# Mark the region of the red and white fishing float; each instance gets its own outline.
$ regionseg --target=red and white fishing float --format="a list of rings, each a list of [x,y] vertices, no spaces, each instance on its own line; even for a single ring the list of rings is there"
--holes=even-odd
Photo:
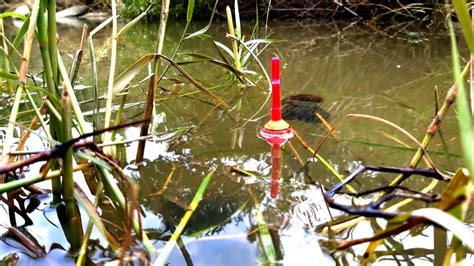
[[[271,118],[259,131],[258,136],[271,145],[272,149],[272,169],[271,178],[272,176],[271,185],[271,197],[276,198],[278,191],[278,181],[280,176],[281,166],[281,146],[294,136],[293,131],[288,123],[282,119],[282,113],[280,93],[280,59],[273,56],[271,66],[272,97]]]

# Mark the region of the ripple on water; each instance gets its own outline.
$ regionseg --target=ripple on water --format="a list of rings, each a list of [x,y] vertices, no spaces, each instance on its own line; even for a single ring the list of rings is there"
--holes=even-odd
[[[303,190],[298,190],[291,193],[287,196],[287,200],[290,202],[289,213],[290,219],[296,224],[304,228],[314,228],[318,225],[330,221],[330,215],[323,196],[321,188],[318,186],[311,186],[307,189]]]

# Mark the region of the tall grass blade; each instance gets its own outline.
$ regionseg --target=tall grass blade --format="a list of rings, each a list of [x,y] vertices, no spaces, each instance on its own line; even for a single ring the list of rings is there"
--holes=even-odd
[[[24,22],[20,29],[16,35],[13,41],[13,46],[16,48],[18,48],[20,44],[24,39],[28,31],[29,26],[30,24],[31,18],[33,14],[31,14]],[[32,23],[34,24],[37,22],[35,21]],[[10,53],[12,52],[11,50]]]
[[[188,40],[188,39],[196,37],[203,34],[207,32],[212,24],[215,13],[217,8],[218,0],[216,0],[212,11],[210,19],[208,24],[203,28],[202,29],[190,34],[186,37],[185,36],[184,40]]]
[[[237,37],[235,33],[235,30],[233,22],[231,9],[227,5],[226,10],[226,14],[228,26],[229,34],[231,36],[235,38],[231,38],[232,49],[234,62],[236,68],[240,71],[241,69],[240,57],[238,44],[237,40],[241,39]]]
[[[275,247],[270,232],[266,223],[263,217],[263,215],[259,208],[257,206],[257,211],[256,216],[257,214],[258,231],[258,235],[259,241],[266,259],[265,264],[269,263],[272,264],[276,262],[277,257]]]
[[[92,219],[90,218],[88,223],[82,244],[76,262],[75,266],[81,266],[85,265],[88,248],[88,245],[94,224]],[[91,204],[93,208],[90,210],[96,212],[99,204],[99,200],[102,195],[103,188],[103,184],[104,183],[100,182],[97,184],[97,188],[96,190],[94,203],[93,205]],[[80,187],[77,186],[78,189],[75,190],[75,195],[76,199],[79,203],[81,206],[82,199],[87,199],[88,204],[90,202],[88,199],[80,188]],[[84,194],[82,197],[81,198],[81,194]],[[91,215],[88,216],[91,217]],[[97,217],[99,217],[98,214]]]
[[[467,2],[464,0],[453,0],[453,5],[457,15],[457,18],[460,24],[461,24],[461,28],[465,39],[471,53],[474,53],[474,35],[471,22],[469,15],[469,13],[467,7]]]
[[[235,28],[235,33],[236,37],[240,40],[242,39],[241,27],[241,23],[239,10],[238,5],[238,0],[235,0],[234,3]]]
[[[0,62],[0,73],[3,73],[3,69],[7,75],[10,73],[10,62],[8,56],[8,48],[9,50],[7,43],[9,43],[8,39],[5,37],[4,32],[5,32],[4,27],[3,19],[0,19],[0,36],[3,37],[2,46],[0,46],[1,51],[4,55],[3,60],[4,58],[3,62]],[[13,88],[12,81],[7,79],[5,83],[7,90],[10,95],[13,94]],[[3,90],[3,84],[4,84],[2,76],[0,74],[0,90],[4,91]]]
[[[23,91],[23,87],[26,83],[26,75],[30,58],[35,31],[36,21],[39,15],[40,5],[40,0],[35,0],[31,16],[32,23],[29,25],[26,38],[21,66],[20,67],[19,80],[20,86],[17,86],[15,97],[11,111],[3,148],[2,152],[2,156],[1,163],[4,164],[8,162],[9,158],[8,154],[13,143],[13,136],[15,123],[18,112]],[[0,179],[0,183],[3,183],[4,178],[3,175]]]
[[[467,100],[467,95],[461,73],[459,55],[454,30],[451,18],[448,22],[451,44],[452,59],[455,81],[458,88],[458,94],[456,100],[456,104],[458,123],[461,141],[461,147],[464,153],[465,167],[469,169],[471,181],[474,181],[474,133],[472,119],[470,115],[469,106]],[[471,30],[471,25],[469,22],[469,27]],[[466,36],[466,39],[472,37]]]
[[[14,18],[19,19],[25,21],[27,18],[28,17],[20,13],[14,12],[4,12],[0,14],[0,19],[10,18]]]
[[[123,91],[127,86],[141,71],[145,66],[153,60],[155,59],[155,55],[153,54],[149,54],[144,56],[138,60],[136,62],[126,69],[115,79],[113,88],[112,93],[112,97],[114,97],[119,93]]]
[[[82,189],[74,182],[74,196],[79,204],[89,217],[90,221],[104,237],[112,249],[115,250],[119,249],[121,245],[117,239],[108,231],[101,218],[95,206],[98,203],[92,203]],[[99,200],[100,194],[96,194],[96,202]],[[103,187],[100,182],[98,188]]]
[[[72,254],[76,254],[80,249],[83,235],[82,224],[79,210],[74,197],[74,192],[73,165],[74,161],[73,154],[73,146],[67,148],[62,158],[63,177],[62,180],[62,199],[65,206],[58,204],[57,213],[67,239],[71,247]],[[70,99],[66,90],[64,90],[62,97],[62,128],[61,141],[64,143],[72,139],[72,129],[71,106]],[[64,213],[60,210],[64,207]]]
[[[79,126],[81,130],[81,133],[86,133],[87,129],[86,126],[87,124],[82,113],[81,108],[78,102],[70,80],[69,79],[68,73],[65,67],[61,57],[59,53],[59,51],[57,51],[57,61],[60,73],[62,78],[64,82],[64,88],[68,93],[68,97],[70,97],[71,105],[76,118],[78,120]]]
[[[126,24],[117,34],[117,38],[118,38],[129,31],[132,27],[136,25],[140,20],[146,16],[148,12],[151,7],[151,5],[149,5],[145,11],[144,11],[138,16],[131,21]]]
[[[182,54],[189,56],[201,59],[201,60],[192,61],[180,62],[179,61],[179,65],[190,64],[188,63],[208,62],[217,65],[226,69],[227,69],[232,72],[238,77],[239,77],[245,74],[244,73],[238,70],[233,66],[227,62],[221,61],[217,59],[210,56],[201,54],[193,53],[189,53],[185,54]]]
[[[461,240],[464,245],[471,251],[474,251],[474,234],[471,230],[471,228],[467,226],[462,222],[453,216],[439,209],[435,208],[423,208],[411,212],[411,216],[421,217],[425,218],[435,223],[452,232],[454,236]]]
[[[14,74],[8,73],[7,73],[0,71],[0,77],[5,79],[14,80],[18,80],[18,76]]]
[[[107,89],[106,96],[105,116],[104,121],[104,128],[109,127],[111,118],[112,108],[113,90],[115,74],[116,63],[117,57],[117,20],[116,5],[116,1],[112,0],[111,4],[112,14],[112,31],[111,48],[110,65]],[[104,141],[110,141],[107,133],[105,135]]]
[[[180,236],[184,230],[189,220],[201,201],[206,190],[210,182],[215,171],[215,168],[205,176],[194,196],[186,212],[182,218],[175,231],[161,252],[156,260],[152,265],[164,265],[166,262],[173,248],[176,244],[177,240]]]
[[[192,20],[192,18],[194,10],[195,0],[188,0],[187,13],[186,19],[188,23]]]
[[[144,56],[127,69],[121,74],[117,78],[115,83],[114,91],[114,95],[116,95],[122,91],[128,84],[140,71],[147,63],[154,59],[158,57],[164,59],[173,65],[174,68],[182,74],[195,86],[200,90],[211,98],[218,104],[228,109],[228,106],[225,102],[215,95],[209,90],[196,80],[189,74],[178,64],[169,58],[163,55],[159,54],[149,54]]]
[[[95,111],[93,117],[93,128],[97,128],[98,123],[97,121],[100,108],[99,103],[98,81],[97,62],[95,58],[95,51],[93,41],[93,36],[108,25],[108,24],[112,22],[112,16],[106,20],[93,29],[90,33],[88,39],[89,52],[90,56],[91,68],[91,72],[93,88],[94,96],[94,103]]]

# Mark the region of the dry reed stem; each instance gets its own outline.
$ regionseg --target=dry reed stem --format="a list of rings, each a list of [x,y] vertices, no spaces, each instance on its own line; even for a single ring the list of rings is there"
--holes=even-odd
[[[430,124],[427,128],[426,133],[421,143],[421,147],[419,147],[417,151],[410,161],[408,167],[416,168],[420,162],[423,155],[423,149],[427,149],[432,139],[440,127],[441,123],[445,117],[448,111],[451,106],[455,101],[458,93],[458,87],[454,82],[451,87],[448,91],[442,106],[440,108]],[[470,72],[471,61],[465,65],[461,75],[461,79],[465,80]],[[403,175],[398,175],[392,182],[390,185],[399,185],[402,180],[403,182]]]
[[[28,129],[22,136],[17,146],[16,151],[19,151],[23,149],[24,145],[29,137],[32,131],[35,128],[39,121],[39,117],[35,116],[30,123]],[[45,101],[43,101],[39,109],[41,114],[43,115],[45,113],[46,109],[46,105]],[[11,162],[15,159],[14,158],[13,156],[9,158],[9,162]]]
[[[165,181],[162,188],[158,191],[154,193],[147,195],[144,197],[149,197],[160,196],[167,190],[169,182],[170,182],[173,176],[176,169],[176,166],[173,162],[172,164],[172,168]]]
[[[14,130],[16,119],[17,114],[24,87],[26,84],[26,79],[31,53],[33,40],[35,35],[36,23],[39,13],[40,0],[35,0],[34,4],[32,8],[29,27],[26,36],[22,58],[19,75],[19,85],[16,92],[14,102],[11,111],[3,148],[2,153],[1,164],[6,164],[9,160],[9,154],[11,146],[13,142],[13,138]],[[0,183],[4,183],[4,177],[3,174],[0,178]]]
[[[326,119],[320,114],[316,112],[316,115],[318,118],[326,128],[328,133],[332,136],[334,140],[338,141],[341,139],[334,133],[334,129]]]
[[[207,122],[207,120],[213,112],[214,112],[219,108],[221,104],[218,104],[214,106],[213,107],[204,117],[198,124],[196,127],[198,127],[202,125],[206,120]]]
[[[32,45],[35,33],[36,23],[39,14],[39,10],[40,0],[35,0],[34,4],[33,5],[31,13],[30,22],[26,36],[23,54],[22,56],[22,60],[19,73],[19,80],[20,84],[26,84],[26,78],[28,70],[28,67],[30,59],[32,47]]]
[[[161,61],[161,57],[157,56],[154,58],[153,73],[149,80],[149,87],[147,100],[146,102],[144,118],[150,121],[149,123],[143,123],[141,127],[140,133],[140,137],[147,136],[150,122],[153,124],[154,119],[151,118],[156,115],[155,100],[156,89],[159,81],[158,74],[159,66]],[[168,0],[162,0],[161,5],[160,23],[158,31],[157,41],[156,54],[162,54],[162,53],[166,31],[166,27],[168,18],[170,1]],[[146,142],[146,140],[140,140],[138,144],[137,152],[135,160],[136,164],[139,164],[143,161]]]
[[[304,141],[296,130],[292,130],[294,131],[294,135],[300,144],[322,163],[338,180],[342,182],[344,178],[344,177],[335,170],[325,159],[314,150]],[[353,193],[357,193],[357,191],[349,184],[347,184],[346,187],[349,191]]]
[[[290,149],[294,154],[298,161],[301,165],[302,166],[306,165],[305,164],[301,157],[295,148],[290,139],[288,142],[288,147],[289,145]]]
[[[422,142],[421,141],[422,148],[426,149],[431,141],[435,133],[439,130],[441,123],[445,117],[449,109],[456,99],[458,91],[457,85],[454,82],[448,91],[443,104],[428,127]],[[358,223],[365,220],[365,217],[358,217],[335,226],[325,227],[322,231],[322,233],[335,232],[340,232],[349,227],[354,226]],[[410,161],[408,167],[414,168],[420,163],[423,153],[422,149],[419,147],[417,151]],[[411,202],[411,199],[406,199],[391,206],[385,209],[388,211],[395,210]],[[471,62],[470,62],[465,65],[461,75],[463,80],[466,79],[469,73]],[[427,192],[433,189],[439,181],[434,179],[429,185],[422,190],[422,192]],[[390,185],[400,185],[399,181],[403,181],[403,175],[398,175]]]
[[[234,56],[234,60],[235,66],[238,71],[241,71],[240,56],[239,58],[238,44],[236,40],[237,36],[236,38],[233,22],[231,9],[228,5],[226,8],[226,14],[228,26],[229,34],[233,37],[235,37],[231,39],[232,44],[232,48]]]
[[[370,115],[358,114],[349,114],[345,116],[347,117],[364,118],[380,122],[386,124],[402,133],[415,143],[421,151],[428,161],[430,166],[437,172],[442,176],[444,176],[437,168],[427,153],[425,148],[414,136],[404,129],[392,122],[382,118]],[[402,173],[400,176],[404,176]]]

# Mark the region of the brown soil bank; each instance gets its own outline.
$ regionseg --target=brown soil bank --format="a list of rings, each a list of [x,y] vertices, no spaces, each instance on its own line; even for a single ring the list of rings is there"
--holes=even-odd
[[[422,18],[430,15],[433,11],[440,10],[444,1],[436,0],[417,1],[399,0],[384,0],[380,1],[360,0],[249,0],[238,0],[239,8],[241,17],[252,19],[256,17],[256,10],[257,8],[260,18],[265,17],[268,13],[270,18],[290,18],[350,18],[358,18],[369,19],[377,16],[377,18],[390,14]],[[149,5],[149,1],[145,0],[122,0],[124,9],[124,13],[130,16],[136,16]],[[194,17],[203,19],[210,16],[215,2],[215,0],[203,0],[196,1]],[[187,1],[171,1],[170,12],[170,16],[176,18],[186,18],[186,13]],[[224,16],[226,6],[234,7],[234,0],[219,0],[218,5],[217,12],[219,16]],[[153,0],[154,5],[150,10],[150,17],[158,17],[160,10],[160,0]]]

